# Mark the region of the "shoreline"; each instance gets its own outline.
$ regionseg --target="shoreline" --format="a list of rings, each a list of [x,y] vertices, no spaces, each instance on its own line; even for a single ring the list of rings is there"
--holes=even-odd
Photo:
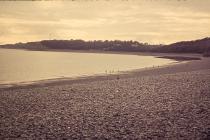
[[[106,74],[97,74],[84,76],[80,75],[82,76],[71,77],[59,78],[46,79],[33,81],[29,81],[13,83],[0,84],[0,89],[9,89],[26,88],[24,87],[29,88],[33,87],[48,86],[66,84],[70,84],[88,82],[98,81],[105,80],[111,80],[119,78],[124,78],[133,77],[131,76],[137,73],[155,69],[160,69],[165,67],[169,67],[173,65],[179,65],[177,64],[188,63],[185,61],[181,62],[174,62],[166,65],[153,67],[149,67],[137,69],[135,69],[128,71],[122,71],[118,73]]]
[[[209,59],[201,61],[197,60],[162,68],[156,68],[126,75],[123,77],[104,80],[94,79],[89,81],[82,80],[71,84],[70,82],[51,85],[43,85],[35,87],[16,88],[4,90],[0,90],[0,104],[1,108],[0,115],[0,129],[0,139],[80,139],[164,139],[209,139],[210,135],[209,127],[210,121],[210,95],[210,66]]]
[[[83,79],[60,81],[35,85],[4,89],[0,89],[0,125],[0,139],[94,139],[164,139],[209,139],[210,135],[210,115],[210,95],[210,58],[202,58],[201,60],[183,61],[177,64],[138,70],[123,74],[118,77],[116,75],[100,77],[91,77]]]
[[[119,79],[130,78],[137,76],[149,76],[156,75],[169,74],[173,74],[179,72],[195,71],[196,70],[205,69],[202,67],[197,67],[196,69],[195,65],[201,64],[199,65],[204,66],[203,62],[204,63],[207,63],[207,69],[210,69],[210,65],[209,67],[207,61],[210,61],[210,59],[206,58],[202,58],[196,59],[193,58],[192,60],[186,59],[188,60],[181,60],[166,65],[160,66],[143,68],[139,69],[135,69],[130,71],[123,71],[119,73],[109,74],[99,74],[83,76],[73,77],[60,78],[46,79],[35,81],[30,81],[17,83],[5,84],[0,84],[0,90],[6,90],[22,88],[26,88],[43,87],[61,85],[69,85],[74,84],[91,82],[98,81],[102,81]],[[185,66],[192,67],[194,67],[194,71],[193,69],[186,69],[182,70],[183,66],[184,68]],[[165,57],[163,56],[157,56],[160,57]],[[187,56],[187,57],[191,58],[188,56]],[[166,58],[169,59],[171,58]]]
[[[184,54],[172,53],[163,53],[143,52],[129,52],[109,51],[85,50],[60,50],[56,49],[40,50],[26,49],[22,49],[20,50],[33,51],[43,51],[62,52],[83,53],[87,53],[108,54],[131,55],[152,56],[158,58],[175,60],[176,62],[162,66],[151,67],[143,68],[136,69],[128,71],[121,71],[120,73],[108,74],[99,74],[83,76],[70,77],[60,78],[46,79],[33,81],[17,82],[12,83],[0,84],[0,89],[10,89],[28,87],[46,86],[59,84],[69,84],[88,81],[92,81],[97,80],[97,81],[102,80],[114,79],[117,77],[124,78],[128,77],[132,77],[132,75],[150,72],[152,76],[153,70],[155,70],[160,69],[167,67],[167,68],[174,67],[174,65],[179,65],[181,64],[199,60],[202,61],[203,58],[201,54],[189,54],[182,53]],[[1,48],[4,49],[15,49],[19,50],[20,49],[14,48]]]
[[[135,55],[148,56],[161,57],[175,60],[179,61],[186,60],[185,58],[190,58],[187,60],[194,60],[198,59],[202,57],[202,54],[198,53],[169,53],[153,52],[143,52],[121,51],[110,51],[94,50],[79,50],[63,49],[34,49],[18,48],[1,48],[0,46],[0,49],[14,49],[18,50],[33,51],[38,51],[55,52],[64,52],[81,53],[90,53],[107,54],[117,54],[122,55]],[[175,58],[177,57],[178,59]],[[184,59],[181,59],[182,58]]]

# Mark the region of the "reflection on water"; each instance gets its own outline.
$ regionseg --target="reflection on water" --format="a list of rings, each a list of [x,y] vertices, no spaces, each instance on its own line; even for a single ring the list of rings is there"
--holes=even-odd
[[[131,70],[142,68],[155,66],[159,66],[171,63],[176,61],[166,59],[156,58],[149,56],[126,55],[114,54],[106,54],[86,53],[60,52],[38,51],[32,51],[9,49],[0,49],[0,84],[16,83],[21,82],[34,81],[38,80],[58,78],[67,77],[74,77],[87,75],[117,73],[115,72]]]

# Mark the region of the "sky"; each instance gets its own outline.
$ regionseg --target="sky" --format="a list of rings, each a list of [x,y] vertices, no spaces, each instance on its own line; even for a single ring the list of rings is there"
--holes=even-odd
[[[178,41],[199,39],[206,37],[210,37],[210,0],[78,0],[70,1],[62,0],[58,1],[54,0],[55,1],[0,1],[0,44],[36,41],[48,39],[72,39],[95,40],[135,40],[141,42],[146,42],[152,44],[170,44]]]

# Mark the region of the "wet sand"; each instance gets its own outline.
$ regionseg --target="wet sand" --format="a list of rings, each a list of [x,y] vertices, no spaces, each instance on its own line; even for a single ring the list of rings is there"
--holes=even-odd
[[[60,81],[56,82],[10,88],[4,89],[0,89],[0,139],[94,139],[172,139],[210,139],[210,58],[202,58],[202,60],[195,60],[174,65],[137,70],[129,73],[118,75],[84,78],[84,79]]]

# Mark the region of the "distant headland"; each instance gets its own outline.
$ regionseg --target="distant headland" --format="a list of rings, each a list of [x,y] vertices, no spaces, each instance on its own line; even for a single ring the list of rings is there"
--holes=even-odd
[[[210,53],[210,37],[206,37],[206,38],[196,40],[188,41],[183,41],[174,43],[167,45],[160,44],[154,45],[153,45],[146,43],[141,43],[137,41],[130,40],[130,41],[113,40],[109,40],[101,41],[103,40],[85,41],[80,39],[72,40],[74,39],[66,40],[45,40],[34,42],[21,43],[11,44],[0,45],[0,48],[10,48],[19,49],[40,50],[50,50],[54,49],[59,50],[86,50],[111,51],[132,52],[151,52],[172,53],[203,53],[207,57]]]

